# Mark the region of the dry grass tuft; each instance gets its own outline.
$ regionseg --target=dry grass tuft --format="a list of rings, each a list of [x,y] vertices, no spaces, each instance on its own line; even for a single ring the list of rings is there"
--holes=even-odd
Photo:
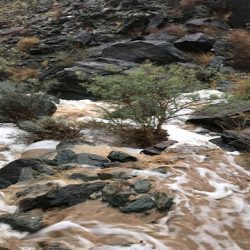
[[[183,36],[187,35],[187,33],[182,27],[175,25],[169,25],[171,26],[167,26],[163,29],[167,31],[168,31],[169,34],[175,36],[183,37]]]
[[[228,37],[228,41],[230,42],[232,49],[232,55],[239,68],[247,70],[250,70],[250,49],[249,51],[250,45],[250,33],[244,30],[235,30],[231,32],[231,33]]]
[[[28,37],[21,39],[17,44],[18,49],[25,52],[28,52],[33,46],[39,42],[39,39],[35,37]]]
[[[240,96],[242,96],[249,100],[250,100],[250,78],[245,78],[247,79],[241,79],[237,82],[236,87],[236,94]]]
[[[10,71],[12,76],[14,79],[15,80],[19,82],[22,81],[26,81],[30,79],[38,79],[39,74],[40,74],[39,70],[31,68],[22,69],[16,68],[12,68]]]

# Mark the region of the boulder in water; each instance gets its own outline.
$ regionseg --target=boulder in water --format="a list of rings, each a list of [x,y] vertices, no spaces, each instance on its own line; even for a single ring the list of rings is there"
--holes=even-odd
[[[124,152],[118,151],[111,151],[109,155],[107,157],[110,161],[115,162],[115,161],[120,162],[134,162],[139,160],[135,157],[128,154]]]
[[[150,197],[146,196],[142,196],[137,199],[137,200],[126,206],[120,208],[121,212],[126,213],[139,213],[144,211],[153,209],[156,205],[155,203]]]
[[[35,213],[16,213],[14,214],[6,214],[0,215],[0,223],[4,223],[9,225],[15,230],[25,232],[34,232],[38,230],[42,227],[43,223],[43,217],[41,214]]]
[[[95,183],[90,183],[74,185],[69,185],[65,187],[56,189],[35,198],[27,198],[20,201],[19,206],[20,211],[25,212],[35,208],[40,208],[45,210],[49,208],[58,207],[67,207],[72,206],[85,201],[90,198],[93,193],[101,191],[108,183],[102,182],[93,182]]]

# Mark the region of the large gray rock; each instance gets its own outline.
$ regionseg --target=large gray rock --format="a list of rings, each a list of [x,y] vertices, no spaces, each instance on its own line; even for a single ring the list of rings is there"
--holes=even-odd
[[[67,66],[63,67],[59,66],[54,66],[50,68],[44,72],[40,75],[40,79],[43,80],[51,78],[55,78],[59,80],[61,84],[57,84],[50,89],[50,94],[60,94],[60,97],[66,99],[74,100],[85,99],[97,99],[92,94],[88,93],[86,89],[78,84],[81,82],[88,82],[93,75],[94,74],[103,75],[113,75],[117,73],[120,73],[126,70],[132,69],[138,67],[139,65],[134,63],[125,61],[105,58],[96,58],[94,59],[88,59],[78,62],[73,66]],[[107,66],[114,65],[118,67],[119,69],[116,73]],[[76,73],[76,72],[81,71],[84,75],[84,79],[80,80]]]
[[[239,28],[246,27],[247,24],[250,23],[250,14],[249,16],[250,10],[250,4],[249,0],[219,0],[212,6],[212,11],[215,12],[223,14],[227,11],[229,15],[228,20],[229,24],[236,28]]]
[[[42,227],[43,223],[43,217],[41,214],[35,213],[17,213],[15,214],[6,214],[0,215],[0,223],[4,223],[10,225],[14,230],[28,232],[34,232],[38,230]]]
[[[41,208],[45,210],[49,208],[58,207],[67,207],[72,206],[85,201],[90,198],[91,194],[101,191],[107,183],[103,182],[96,182],[94,183],[90,183],[75,185],[69,185],[65,187],[56,189],[35,198],[27,198],[20,201],[19,205],[20,211],[25,212],[35,208]]]
[[[38,159],[20,159],[11,162],[4,167],[0,169],[0,188],[4,189],[13,184],[15,184],[20,181],[22,181],[28,177],[28,179],[33,178],[37,178],[48,175],[54,175],[55,171],[53,169],[54,166],[50,166],[48,165],[53,163],[49,161],[48,162],[44,162]]]
[[[187,62],[188,60],[185,54],[176,48],[171,44],[167,42],[153,41],[134,41],[130,42],[125,42],[117,43],[103,50],[102,56],[104,57],[122,60],[139,63],[143,62],[147,59],[161,64],[165,64],[175,62]]]
[[[250,122],[245,122],[240,118],[241,117],[237,118],[235,116],[240,114],[243,113],[250,113],[250,101],[245,101],[241,102],[228,104],[223,103],[210,105],[209,107],[204,110],[198,111],[196,111],[190,115],[187,121],[190,122],[197,124],[206,125],[210,125],[215,126],[221,128],[235,129],[241,124],[245,123],[245,126],[250,126]],[[234,119],[232,119],[232,118],[234,115]]]
[[[184,37],[174,42],[174,44],[178,49],[191,52],[207,52],[211,50],[215,42],[215,39],[212,37],[210,37],[202,33],[196,33],[196,34],[184,36]]]
[[[135,191],[139,193],[146,193],[150,191],[151,187],[151,183],[149,181],[141,180],[137,180],[134,184]]]
[[[150,197],[146,196],[142,196],[137,199],[137,200],[126,206],[120,208],[121,212],[126,213],[139,213],[144,211],[153,209],[156,205],[155,203]]]
[[[106,157],[113,162],[134,162],[139,160],[135,157],[128,154],[124,152],[118,151],[111,151],[109,155]]]

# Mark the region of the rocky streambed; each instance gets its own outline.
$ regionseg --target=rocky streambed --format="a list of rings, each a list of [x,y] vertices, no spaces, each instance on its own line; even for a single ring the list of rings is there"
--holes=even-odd
[[[219,136],[196,126],[184,124],[188,116],[184,115],[179,121],[173,120],[163,126],[168,130],[170,143],[163,143],[141,153],[139,149],[111,147],[106,136],[98,140],[90,136],[84,139],[57,142],[53,141],[37,142],[28,146],[11,144],[10,133],[19,132],[13,125],[5,124],[1,129],[7,133],[2,133],[2,148],[1,155],[10,157],[3,159],[0,174],[1,191],[0,196],[0,245],[2,249],[17,250],[34,250],[119,249],[145,250],[150,249],[248,249],[249,241],[249,221],[250,217],[249,200],[249,167],[238,152],[230,152],[224,151],[209,141]],[[94,106],[103,104],[83,100],[81,101],[61,101],[55,116],[68,115],[73,120],[82,119],[81,115],[97,118],[93,110]]]

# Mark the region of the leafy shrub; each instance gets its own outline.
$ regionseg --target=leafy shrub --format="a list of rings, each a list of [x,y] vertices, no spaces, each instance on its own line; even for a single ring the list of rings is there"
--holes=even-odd
[[[248,70],[250,70],[250,50],[248,49],[250,46],[250,33],[244,30],[235,30],[231,32],[231,33],[228,37],[228,39],[231,45],[232,49],[232,54],[234,59],[240,68]]]
[[[115,75],[110,77],[96,76],[91,84],[81,84],[95,95],[100,96],[105,100],[109,102],[109,107],[101,107],[100,111],[104,119],[108,119],[108,122],[128,137],[134,136],[137,132],[140,140],[147,144],[151,144],[157,136],[164,140],[166,134],[162,129],[162,125],[169,119],[179,116],[177,112],[193,105],[199,100],[199,96],[190,94],[185,97],[185,103],[180,102],[180,94],[191,92],[201,88],[200,83],[197,79],[194,71],[178,66],[171,66],[167,72],[164,67],[156,66],[149,64],[145,64],[139,68],[125,73],[121,75]],[[79,77],[84,77],[84,75],[78,72]]]
[[[17,123],[18,121],[25,120],[29,120],[36,119],[40,116],[51,114],[52,115],[56,110],[56,106],[50,102],[47,98],[46,94],[39,93],[39,94],[33,91],[29,91],[22,87],[17,88],[13,85],[14,86],[10,85],[10,87],[0,87],[0,112],[1,120],[11,122]]]
[[[22,39],[17,43],[17,47],[21,50],[27,52],[36,44],[39,42],[39,39],[35,37],[27,37]]]
[[[80,129],[75,125],[72,123],[59,118],[56,119],[51,117],[44,117],[41,119],[33,122],[29,121],[27,121],[19,122],[19,127],[24,130],[28,132],[29,133],[22,133],[18,135],[15,136],[16,140],[19,141],[31,143],[32,142],[43,140],[62,140],[62,137],[64,140],[73,139],[77,139],[81,137]]]

